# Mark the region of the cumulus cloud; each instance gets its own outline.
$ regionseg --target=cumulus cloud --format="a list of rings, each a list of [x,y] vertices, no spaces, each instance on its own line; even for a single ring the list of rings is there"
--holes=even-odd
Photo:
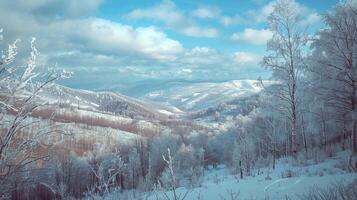
[[[209,70],[219,74],[225,73],[232,73],[231,75],[237,72],[242,72],[248,69],[253,70],[251,69],[259,70],[260,68],[259,63],[262,56],[252,53],[246,52],[224,53],[212,48],[199,46],[197,46],[191,49],[187,49],[183,55],[177,59],[178,65],[183,66],[188,66],[196,71],[202,71]]]
[[[234,25],[240,23],[241,23],[244,21],[242,17],[238,15],[233,16],[223,15],[221,10],[217,7],[211,6],[202,6],[192,11],[192,16],[202,19],[214,19],[219,21],[222,25],[227,26]]]
[[[179,69],[177,72],[177,75],[187,77],[191,77],[193,71],[191,70],[193,69],[185,68],[181,68],[183,69]]]
[[[275,3],[277,3],[274,1],[272,1],[262,7],[258,10],[252,10],[248,11],[248,15],[249,15],[257,22],[262,22],[266,21],[269,15],[273,12]]]
[[[61,57],[69,57],[80,54],[86,54],[101,55],[112,58],[116,57],[119,61],[126,57],[131,57],[136,59],[152,59],[160,61],[173,61],[183,50],[181,43],[168,37],[165,33],[152,26],[144,27],[135,27],[103,19],[92,17],[86,17],[86,13],[82,18],[74,17],[70,17],[58,18],[45,22],[37,18],[38,14],[51,16],[52,14],[41,13],[38,11],[45,7],[53,7],[55,3],[62,5],[61,1],[51,1],[47,4],[38,0],[30,7],[28,7],[26,13],[22,8],[23,5],[18,5],[14,3],[0,3],[0,24],[3,24],[5,38],[12,41],[16,37],[21,37],[25,39],[34,36],[39,38],[38,42],[39,48],[44,56]],[[94,5],[98,4],[99,0],[90,0],[85,6],[84,10],[95,10]],[[103,57],[93,56],[91,60],[96,59],[100,62]],[[73,6],[69,5],[65,8],[71,10],[77,1],[73,1]],[[11,23],[8,22],[6,16],[12,18]],[[15,7],[21,7],[16,10]],[[57,62],[64,62],[60,60]]]
[[[273,36],[273,34],[270,30],[266,29],[256,30],[257,29],[246,28],[243,32],[239,32],[235,33],[230,36],[230,40],[234,42],[240,43],[244,43],[258,45],[265,45],[268,40]]]
[[[141,9],[136,9],[132,11],[125,16],[126,18],[134,20],[143,19],[150,19],[159,21],[164,23],[168,27],[183,34],[188,36],[199,37],[209,37],[207,38],[217,37],[219,33],[217,29],[213,28],[206,27],[202,27],[196,24],[194,20],[190,19],[187,15],[178,9],[174,3],[170,0],[166,0],[152,7]],[[211,13],[205,13],[207,16]],[[200,14],[203,15],[203,13]]]
[[[271,1],[263,6],[259,9],[255,10],[249,10],[247,14],[256,22],[265,22],[270,14],[274,11],[274,7],[277,1],[278,0],[273,0],[275,1]],[[316,11],[301,4],[295,1],[294,3],[298,10],[297,12],[301,14],[302,16],[306,16],[308,17],[304,18],[302,24],[305,25],[310,25],[315,24],[321,22],[321,18],[320,17],[316,12]]]
[[[309,25],[316,24],[322,21],[321,16],[321,15],[316,14],[318,13],[310,13],[307,17],[305,21],[304,20],[304,25]]]
[[[192,15],[195,17],[204,19],[208,18],[216,18],[220,17],[221,13],[221,10],[219,8],[215,7],[210,7],[206,6],[204,7],[200,7],[192,11]]]
[[[216,65],[214,64],[222,63],[223,60],[224,62],[224,55],[223,55],[216,50],[211,48],[205,47],[195,47],[193,48],[185,51],[184,55],[179,59],[180,62],[186,65],[190,65],[194,67],[202,66],[207,65]]]
[[[221,10],[215,7],[202,7],[198,8],[192,11],[192,15],[199,18],[216,18],[220,16],[221,12]]]
[[[256,65],[260,62],[261,58],[262,57],[253,53],[243,52],[237,52],[235,53],[234,54],[234,59],[237,63],[244,64],[251,64]]]
[[[208,77],[214,79],[220,79],[230,77],[239,78],[238,74],[242,74],[250,70],[257,69],[257,64],[246,59],[240,58],[235,53],[221,52],[213,48],[198,46],[184,49],[183,44],[164,33],[163,29],[153,26],[135,26],[100,18],[94,16],[102,0],[89,0],[83,5],[79,4],[80,0],[53,0],[49,1],[37,0],[29,1],[19,0],[0,1],[0,24],[3,29],[4,41],[0,43],[0,46],[11,42],[16,38],[20,37],[24,42],[20,49],[19,59],[24,59],[28,57],[28,45],[25,41],[30,41],[30,37],[38,37],[36,44],[40,52],[41,59],[47,64],[59,64],[56,66],[67,68],[75,72],[72,85],[91,89],[100,86],[110,86],[113,82],[143,80],[141,79],[184,78],[190,77],[195,78]],[[170,1],[166,1],[151,8],[155,10],[137,9],[126,16],[135,19],[147,18],[159,20],[169,27],[185,34],[197,37],[215,37],[219,34],[217,30],[197,25],[191,13],[186,13],[176,8],[175,4]],[[220,18],[210,18],[218,14],[222,18],[223,14],[216,10],[217,14],[201,13],[196,15],[210,19],[222,19]],[[226,24],[233,23],[227,15]]]
[[[43,19],[63,17],[68,18],[73,18],[86,16],[96,11],[98,7],[102,4],[104,0],[91,0],[85,1],[85,3],[81,0],[53,0],[49,1],[39,0],[30,0],[32,1],[24,0],[12,0],[10,1],[4,1],[0,4],[5,7],[12,10],[16,10],[25,13],[31,13],[33,16],[40,17]]]
[[[154,26],[134,28],[131,26],[125,25],[102,19],[93,18],[93,19],[82,20],[77,23],[71,24],[77,26],[71,28],[78,37],[81,37],[82,42],[86,43],[86,48],[90,48],[103,51],[104,53],[113,54],[118,53],[122,54],[126,52],[124,51],[137,53],[157,59],[162,60],[175,60],[177,54],[182,52],[183,48],[178,41],[168,38],[165,33],[158,31]]]
[[[244,19],[240,16],[238,15],[234,15],[236,16],[221,16],[219,19],[220,22],[225,26],[229,26],[238,24],[243,23],[244,23]]]

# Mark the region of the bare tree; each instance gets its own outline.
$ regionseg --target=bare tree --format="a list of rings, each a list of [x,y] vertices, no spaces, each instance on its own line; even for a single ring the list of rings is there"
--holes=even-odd
[[[274,10],[268,19],[269,27],[273,34],[272,38],[267,45],[267,50],[272,53],[264,58],[261,65],[273,71],[273,77],[277,80],[279,84],[276,84],[272,92],[277,99],[282,102],[281,111],[290,122],[291,141],[290,148],[294,154],[297,150],[297,146],[298,114],[297,110],[299,103],[299,99],[297,95],[299,78],[303,62],[302,52],[305,47],[308,40],[307,39],[306,29],[302,25],[302,20],[297,3],[293,0],[278,0],[274,6]]]
[[[2,51],[0,57],[0,143],[0,197],[8,195],[11,188],[11,184],[15,177],[28,170],[30,170],[30,166],[37,164],[42,160],[48,157],[47,151],[39,151],[49,148],[51,144],[46,144],[44,138],[58,131],[55,127],[47,127],[34,130],[33,127],[42,121],[31,117],[32,112],[46,104],[46,102],[39,102],[37,96],[39,92],[50,84],[59,79],[68,77],[70,74],[64,71],[59,72],[50,68],[44,71],[37,69],[37,60],[38,52],[35,46],[35,37],[31,42],[31,53],[24,67],[15,65],[15,60],[17,53],[17,44],[21,40],[16,40],[11,44],[8,45],[8,49]],[[2,35],[0,41],[2,41]]]

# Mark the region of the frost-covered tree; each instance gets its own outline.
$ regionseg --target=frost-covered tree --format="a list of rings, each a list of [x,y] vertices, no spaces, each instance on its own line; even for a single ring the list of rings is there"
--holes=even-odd
[[[236,139],[233,147],[232,158],[232,163],[234,170],[235,173],[240,173],[241,179],[243,176],[243,174],[247,175],[251,175],[251,170],[253,169],[256,158],[255,152],[256,148],[254,141],[252,137],[243,126],[241,126],[239,131],[238,131]]]
[[[161,178],[161,182],[165,183],[166,184],[165,187],[172,191],[172,197],[168,194],[165,192],[163,192],[163,199],[170,200],[185,200],[189,192],[189,190],[186,190],[186,192],[181,193],[177,191],[178,183],[177,181],[178,179],[177,175],[176,170],[174,167],[174,160],[171,154],[170,148],[168,148],[167,151],[167,156],[163,155],[162,156],[163,160],[164,160],[166,165],[166,169],[163,173],[162,177]]]
[[[37,58],[39,54],[35,46],[35,37],[31,42],[31,52],[25,66],[17,66],[15,60],[18,53],[17,45],[21,40],[16,40],[5,49],[0,52],[0,92],[1,90],[0,106],[0,195],[4,195],[8,194],[15,177],[20,173],[30,169],[32,167],[36,167],[41,161],[49,156],[47,153],[38,153],[47,151],[45,150],[51,146],[42,139],[60,130],[53,127],[47,127],[40,129],[31,129],[34,125],[40,122],[40,120],[31,118],[31,113],[46,104],[46,102],[39,102],[37,96],[42,89],[59,79],[68,77],[69,73],[62,71],[59,72],[52,68],[45,70],[38,69]],[[2,43],[2,28],[0,31],[0,43]]]
[[[96,180],[96,184],[93,189],[95,193],[103,194],[105,193],[109,193],[112,187],[118,186],[117,180],[118,176],[122,173],[126,167],[126,165],[122,159],[120,153],[118,149],[112,149],[105,147],[101,145],[97,145],[97,147],[86,155],[89,166]]]
[[[138,184],[141,178],[141,165],[140,156],[136,148],[134,148],[129,152],[128,157],[127,172],[129,183],[130,181],[130,188],[135,188]]]
[[[304,26],[302,28],[302,18],[298,4],[293,0],[277,0],[274,6],[274,10],[268,18],[269,29],[273,32],[273,37],[267,43],[267,51],[271,53],[263,58],[262,65],[273,71],[273,78],[277,80],[277,84],[273,88],[271,92],[281,103],[281,107],[280,111],[289,119],[290,123],[291,150],[293,153],[297,151],[298,112],[299,100],[297,92],[301,69],[303,66],[303,52],[306,47],[307,37]]]
[[[357,5],[356,1],[347,1],[338,5],[333,12],[327,13],[324,18],[327,27],[318,33],[318,36],[313,43],[313,52],[312,56],[313,62],[311,69],[313,76],[315,88],[319,88],[317,96],[325,106],[335,117],[333,123],[337,124],[343,122],[348,122],[348,127],[352,134],[351,141],[353,153],[357,153],[357,120],[356,116],[357,110]]]
[[[260,145],[259,145],[262,149],[260,150],[262,155],[270,154],[272,158],[272,168],[275,169],[276,163],[276,161],[279,156],[279,152],[281,152],[280,147],[284,146],[284,142],[283,142],[286,138],[284,134],[282,134],[283,127],[284,123],[284,121],[280,118],[271,114],[266,113],[262,112],[258,112],[260,116],[254,119],[255,122],[258,123],[257,137],[257,141],[258,141]]]
[[[165,169],[165,163],[163,159],[162,160],[162,155],[166,154],[167,153],[167,149],[170,148],[171,153],[173,153],[173,154],[177,151],[180,139],[178,136],[172,135],[167,133],[163,133],[160,137],[155,137],[150,139],[149,144],[149,151],[150,151],[149,155],[150,163],[149,170],[150,178],[154,179],[154,182],[156,182],[156,178],[160,176],[161,172]]]
[[[56,155],[52,155],[52,159],[51,160],[46,167],[46,169],[51,174],[46,177],[41,177],[44,179],[47,179],[42,181],[50,181],[51,184],[54,185],[53,189],[59,193],[62,198],[73,196],[77,197],[81,196],[83,192],[87,190],[87,188],[91,186],[92,183],[90,173],[90,169],[86,159],[78,156],[73,152],[65,152],[59,151]]]
[[[178,181],[181,185],[186,183],[187,182],[190,184],[194,185],[198,183],[201,176],[202,176],[203,172],[203,166],[204,150],[200,148],[196,150],[192,145],[188,145],[182,144],[176,153],[174,157],[174,165],[177,170],[176,172],[178,176]]]

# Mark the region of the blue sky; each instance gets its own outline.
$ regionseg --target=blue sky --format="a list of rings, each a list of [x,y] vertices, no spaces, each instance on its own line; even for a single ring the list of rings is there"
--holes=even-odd
[[[259,61],[265,55],[266,41],[272,36],[272,32],[267,29],[266,19],[272,10],[275,1],[261,0],[227,0],[223,1],[215,0],[196,1],[188,0],[157,0],[153,1],[133,0],[129,1],[119,0],[54,0],[50,1],[38,0],[15,0],[11,1],[0,1],[0,25],[4,30],[4,43],[10,43],[16,38],[22,38],[21,49],[25,58],[31,36],[37,38],[37,46],[41,53],[41,64],[46,65],[55,65],[59,68],[65,68],[74,72],[74,76],[62,83],[72,87],[91,89],[100,89],[123,88],[127,85],[152,81],[184,80],[197,82],[204,81],[222,81],[236,79],[255,79],[259,76],[269,78],[269,73],[259,66]],[[301,0],[296,2],[304,19],[304,24],[309,25],[311,33],[323,27],[321,14],[332,8],[338,0]]]

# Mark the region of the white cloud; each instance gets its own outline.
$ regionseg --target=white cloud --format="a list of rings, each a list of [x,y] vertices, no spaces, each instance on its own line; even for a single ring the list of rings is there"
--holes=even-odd
[[[276,2],[275,1],[271,1],[258,10],[252,10],[248,11],[248,15],[249,15],[257,22],[264,22],[273,11],[274,10],[274,6]]]
[[[58,63],[57,67],[66,68],[75,72],[75,77],[80,77],[72,82],[89,87],[100,87],[104,85],[110,85],[119,80],[123,82],[154,78],[198,78],[207,77],[219,79],[230,77],[238,78],[241,74],[259,71],[246,58],[244,62],[236,62],[244,59],[232,53],[224,53],[210,47],[196,47],[187,49],[178,41],[169,37],[160,29],[153,26],[137,27],[104,19],[93,17],[101,0],[89,0],[91,5],[83,5],[84,12],[79,11],[81,6],[77,4],[69,6],[62,2],[70,3],[69,0],[53,0],[49,1],[35,0],[33,4],[24,0],[0,1],[0,28],[4,28],[4,39],[3,44],[9,43],[19,36],[24,41],[20,49],[19,60],[24,60],[27,56],[29,38],[34,37],[38,38],[36,45],[45,61],[44,65]],[[179,11],[171,1],[166,1],[158,8],[144,12],[137,10],[131,13],[132,17],[139,19],[144,18],[155,19],[165,23],[169,27],[185,34],[200,37],[214,37],[218,35],[217,29],[198,26],[195,22],[190,13]],[[227,16],[226,24],[233,23],[234,19]],[[152,13],[148,11],[158,11]]]
[[[244,22],[244,20],[241,16],[237,15],[235,16],[221,16],[219,20],[220,20],[221,24],[225,25],[223,26],[228,26],[238,24]]]
[[[184,13],[178,9],[174,3],[170,0],[166,0],[157,5],[149,8],[141,9],[136,9],[126,15],[126,18],[135,20],[140,19],[150,19],[160,21],[170,28],[183,34],[188,36],[199,37],[209,37],[207,38],[217,37],[219,33],[217,29],[213,28],[206,27],[202,27],[198,25]]]
[[[188,77],[186,76],[191,76],[193,71],[191,70],[193,69],[185,68],[181,68],[183,69],[179,69],[177,72],[177,73],[179,76],[183,76]]]
[[[61,67],[65,67],[73,69],[86,68],[89,70],[94,67],[98,67],[109,68],[114,66],[119,67],[130,64],[144,66],[149,63],[153,64],[174,61],[184,50],[180,42],[170,38],[163,32],[152,26],[144,27],[135,27],[99,18],[91,17],[86,16],[90,13],[85,13],[82,17],[74,16],[65,16],[57,18],[51,18],[55,13],[47,13],[47,10],[39,11],[43,8],[55,7],[54,3],[58,4],[59,8],[62,8],[62,1],[36,1],[29,7],[25,7],[21,4],[17,4],[18,0],[11,3],[7,1],[0,1],[0,20],[1,28],[4,28],[4,43],[9,43],[19,36],[24,42],[19,46],[21,53],[19,56],[25,56],[28,49],[25,42],[30,40],[31,37],[37,37],[37,47],[47,62],[52,64],[57,63]],[[95,13],[96,7],[94,5],[101,0],[88,0],[89,5],[93,2],[91,6],[83,5],[88,12],[90,10]]]
[[[230,40],[239,43],[244,43],[258,45],[265,45],[268,40],[273,36],[273,34],[270,30],[266,29],[257,30],[255,29],[247,28],[242,32],[235,33],[231,35]]]
[[[211,65],[219,63],[224,61],[224,55],[220,54],[217,50],[211,48],[205,47],[194,47],[194,48],[186,50],[182,58],[179,59],[179,61],[185,64],[191,65],[195,67],[198,67],[204,65]]]
[[[182,56],[178,58],[173,67],[177,67],[184,66],[178,70],[182,76],[186,77],[190,76],[191,77],[200,78],[209,76],[212,80],[217,79],[228,78],[255,78],[264,73],[262,69],[259,65],[262,56],[247,52],[239,52],[231,53],[221,52],[211,48],[207,47],[200,47],[198,46],[191,49],[187,49]],[[190,74],[182,72],[182,68],[187,68],[193,70]]]
[[[297,8],[297,13],[298,13],[304,17],[302,20],[302,24],[305,25],[310,25],[318,23],[321,21],[321,17],[316,13],[316,11],[301,4],[296,1],[292,1],[291,7],[292,6],[293,6]],[[269,16],[274,10],[275,3],[279,0],[273,0],[275,1],[271,1],[260,8],[261,9],[255,10],[251,10],[247,13],[250,17],[254,19],[255,22],[265,22]]]
[[[261,58],[262,57],[255,54],[246,52],[237,52],[235,53],[234,54],[234,59],[237,63],[244,64],[258,64],[260,62]]]
[[[12,0],[10,1],[4,1],[0,3],[3,7],[7,7],[9,9],[15,10],[19,11],[23,13],[30,13],[34,16],[39,17],[43,19],[48,18],[55,18],[59,16],[66,18],[76,18],[86,16],[96,11],[101,4],[102,4],[104,0],[88,0],[84,2],[80,0],[53,0],[49,1],[43,0]]]
[[[125,51],[130,51],[142,54],[160,60],[175,60],[177,54],[182,52],[183,48],[179,42],[169,38],[162,32],[159,31],[153,27],[144,27],[134,28],[130,26],[121,24],[106,20],[94,18],[94,19],[85,20],[81,21],[77,24],[76,33],[88,46],[94,49],[102,50],[112,54],[116,52],[122,53]]]
[[[240,23],[243,21],[242,17],[241,17],[238,15],[232,16],[222,15],[222,11],[217,7],[209,6],[203,6],[205,7],[200,7],[192,11],[192,16],[203,19],[215,19],[219,21],[222,25],[227,26],[228,26]]]
[[[181,71],[185,73],[192,73],[192,70],[187,68],[183,68]]]
[[[198,8],[192,11],[192,15],[199,18],[218,18],[220,16],[221,12],[221,10],[215,7],[202,7]]]
[[[227,73],[231,73],[237,71],[249,69],[249,70],[254,69],[260,68],[258,65],[262,57],[262,56],[247,52],[243,52],[227,53],[220,52],[215,49],[207,47],[200,47],[198,46],[191,49],[187,49],[182,56],[177,59],[177,64],[180,66],[189,66],[192,70],[192,68],[201,70],[224,71]]]
[[[310,14],[309,14],[304,22],[306,26],[307,25],[316,24],[322,21],[321,19],[321,15],[320,15],[316,13],[312,13]]]

